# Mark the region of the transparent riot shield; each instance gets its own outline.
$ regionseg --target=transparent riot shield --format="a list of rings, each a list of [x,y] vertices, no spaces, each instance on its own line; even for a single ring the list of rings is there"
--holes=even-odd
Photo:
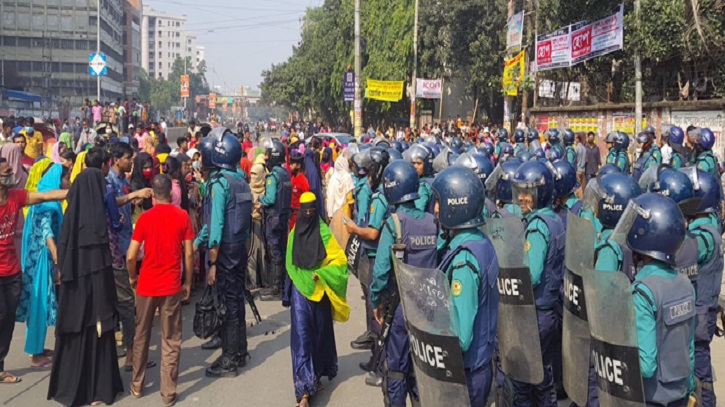
[[[470,403],[463,361],[463,355],[457,334],[457,324],[452,312],[450,286],[445,274],[435,269],[423,269],[407,265],[394,257],[394,268],[410,342],[410,346],[419,393],[421,407],[458,406],[468,407]]]
[[[583,279],[585,269],[594,269],[594,251],[595,233],[593,227],[589,221],[569,212],[567,220],[564,279],[563,284],[563,311],[562,348],[563,384],[570,399],[578,405],[583,406],[587,405],[588,393],[588,375],[590,363],[590,337],[587,313],[587,303]]]
[[[596,372],[599,401],[602,407],[631,407],[644,405],[644,393],[639,360],[639,354],[633,302],[630,281],[623,273],[590,270],[585,270],[584,279],[584,287],[587,297],[588,316],[591,338],[591,356]]]
[[[497,281],[499,293],[498,324],[498,335],[502,369],[509,378],[517,381],[534,384],[542,383],[544,376],[540,340],[538,333],[538,324],[531,277],[524,248],[525,230],[522,220],[518,218],[488,219],[483,228],[484,233],[489,237],[495,249],[499,264],[499,276]]]

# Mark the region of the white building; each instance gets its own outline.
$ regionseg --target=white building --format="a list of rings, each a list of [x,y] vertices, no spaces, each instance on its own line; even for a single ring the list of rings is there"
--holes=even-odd
[[[155,10],[148,6],[144,6],[142,22],[142,66],[150,77],[167,79],[176,58],[190,58],[191,62],[190,69],[195,69],[199,61],[196,42],[198,37],[186,29],[187,19],[186,15],[173,15]],[[203,46],[201,56],[203,60]]]

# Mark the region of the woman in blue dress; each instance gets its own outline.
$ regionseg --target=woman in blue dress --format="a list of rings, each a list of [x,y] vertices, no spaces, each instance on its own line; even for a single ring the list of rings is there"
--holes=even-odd
[[[44,203],[30,207],[23,230],[22,260],[23,288],[15,320],[28,324],[24,351],[32,356],[31,367],[38,368],[52,368],[52,352],[44,349],[47,327],[55,325],[57,309],[55,286],[58,280],[56,268],[57,260],[56,241],[59,235],[63,216],[61,202],[54,201]],[[59,189],[68,189],[70,185],[70,171],[60,164],[53,164],[48,168],[38,184],[38,193]]]

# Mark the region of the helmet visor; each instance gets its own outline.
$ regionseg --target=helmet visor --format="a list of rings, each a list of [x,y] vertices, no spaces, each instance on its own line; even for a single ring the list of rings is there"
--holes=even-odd
[[[597,178],[593,178],[587,182],[586,187],[584,193],[584,205],[588,207],[593,210],[595,214],[598,214],[599,202],[600,204],[601,200],[606,198],[606,192],[601,186]]]
[[[538,187],[531,184],[523,184],[520,183],[516,184],[512,184],[512,193],[513,203],[517,204],[521,207],[524,214],[528,214],[529,212],[539,208],[538,205]]]
[[[621,246],[627,245],[627,238],[635,221],[640,217],[646,219],[650,217],[650,211],[644,209],[633,200],[630,200],[626,208],[620,218],[610,238]]]
[[[695,143],[699,143],[700,140],[702,136],[701,132],[699,128],[695,128],[695,129],[690,130],[687,134],[688,141],[693,144]]]
[[[659,178],[659,166],[653,165],[644,172],[641,177],[639,181],[639,186],[643,192],[650,192],[657,182]]]
[[[450,151],[446,149],[441,152],[433,161],[433,168],[436,173],[438,173],[449,166],[449,159]]]
[[[700,191],[701,187],[700,185],[697,167],[684,167],[677,170],[683,173],[689,178],[693,185],[694,190],[696,194]]]
[[[533,152],[537,150],[538,149],[542,148],[541,143],[537,138],[529,143],[530,146],[529,151]]]
[[[489,175],[485,181],[485,187],[487,191],[493,191],[495,188],[499,180],[500,180],[504,173],[500,165],[495,167],[494,171]]]

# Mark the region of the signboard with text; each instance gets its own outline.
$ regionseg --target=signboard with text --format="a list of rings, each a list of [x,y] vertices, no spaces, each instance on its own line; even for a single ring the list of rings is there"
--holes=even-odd
[[[189,75],[181,75],[180,80],[180,97],[183,98],[188,98],[190,95],[190,80]]]
[[[517,50],[521,48],[523,30],[524,14],[523,10],[515,14],[508,19],[507,30],[507,50]]]
[[[353,102],[355,94],[355,72],[347,72],[343,74],[343,90],[344,102]]]
[[[536,41],[536,70],[540,71],[570,66],[570,26],[546,34],[538,35]]]
[[[594,22],[590,24],[580,25],[582,24],[573,25],[571,31],[571,66],[599,56],[604,55],[623,48],[623,3],[616,13]]]
[[[442,80],[416,79],[416,97],[420,98],[429,99],[440,99],[442,94]]]

